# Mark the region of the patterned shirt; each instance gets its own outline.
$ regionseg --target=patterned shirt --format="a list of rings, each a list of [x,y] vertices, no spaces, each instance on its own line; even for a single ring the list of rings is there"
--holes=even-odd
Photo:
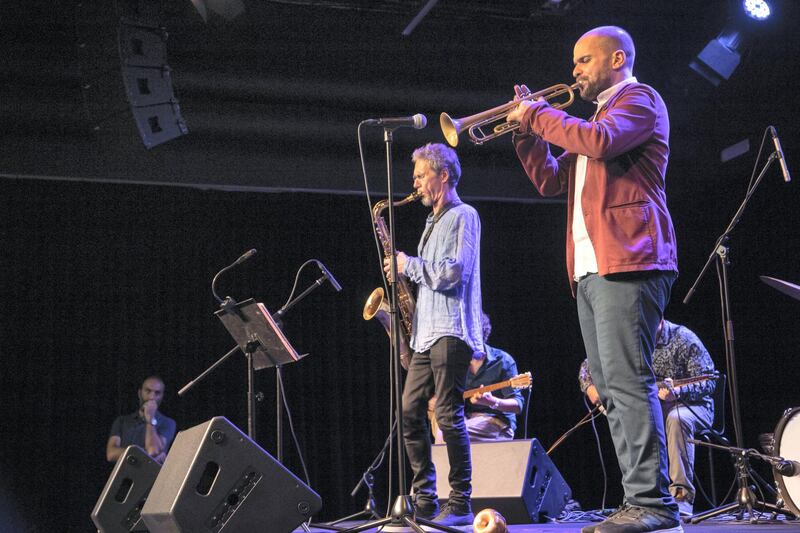
[[[664,320],[656,344],[652,360],[653,370],[657,380],[669,378],[676,380],[688,378],[704,374],[715,374],[715,366],[708,352],[695,333],[683,326]],[[702,405],[713,411],[713,401],[712,397],[716,384],[715,380],[711,379],[697,383],[686,385],[676,389],[677,397],[688,404]],[[578,377],[582,393],[592,384],[591,376],[588,366],[588,360],[584,360],[581,366]]]

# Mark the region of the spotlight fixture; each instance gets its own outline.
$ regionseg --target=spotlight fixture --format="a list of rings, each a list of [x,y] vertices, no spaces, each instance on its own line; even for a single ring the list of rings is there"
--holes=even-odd
[[[743,5],[745,13],[752,18],[759,21],[764,20],[770,16],[771,12],[769,4],[763,0],[744,0]]]
[[[709,42],[688,66],[716,87],[724,80],[728,80],[740,63],[741,57],[749,44],[751,34],[757,30],[760,23],[767,19],[771,12],[770,7],[765,0],[742,0],[740,4],[740,10],[731,14],[728,22],[717,37]]]

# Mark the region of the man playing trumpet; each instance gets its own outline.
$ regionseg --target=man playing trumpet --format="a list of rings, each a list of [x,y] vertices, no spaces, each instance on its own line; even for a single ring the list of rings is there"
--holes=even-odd
[[[604,522],[582,528],[585,533],[637,533],[651,531],[682,531],[676,501],[670,493],[663,418],[652,367],[652,355],[656,341],[656,332],[677,274],[676,238],[666,203],[665,179],[669,150],[669,123],[665,103],[654,89],[638,82],[632,74],[636,49],[629,34],[619,27],[603,26],[586,32],[574,45],[573,72],[582,99],[598,103],[596,112],[590,120],[573,117],[543,101],[522,100],[506,119],[520,124],[513,140],[517,155],[534,186],[544,197],[567,193],[568,219],[566,241],[567,266],[591,373],[604,407],[622,474],[624,501],[622,507]],[[566,150],[557,158],[550,153],[549,143]],[[514,87],[518,100],[530,91],[523,85]]]
[[[414,351],[409,365],[402,398],[405,447],[413,473],[412,488],[417,515],[447,526],[471,525],[474,518],[471,508],[471,466],[469,440],[465,424],[463,398],[466,376],[473,354],[484,350],[481,328],[480,245],[480,219],[475,209],[461,201],[456,190],[462,172],[455,151],[441,144],[426,144],[413,152],[415,190],[420,193],[422,204],[432,208],[415,257],[397,252],[397,272],[419,286],[409,347]],[[435,411],[436,420],[443,433],[450,465],[449,480],[451,490],[447,506],[439,512],[434,464],[432,460],[430,434],[426,415],[428,400],[434,394],[439,398]],[[389,258],[385,262],[385,272],[390,275]]]

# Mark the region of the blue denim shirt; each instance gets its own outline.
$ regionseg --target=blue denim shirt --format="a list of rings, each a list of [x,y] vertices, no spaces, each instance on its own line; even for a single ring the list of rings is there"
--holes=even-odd
[[[428,217],[425,230],[418,246],[418,257],[408,257],[403,273],[411,281],[418,285],[418,290],[410,346],[416,352],[426,352],[440,337],[451,336],[464,340],[474,351],[484,352],[481,324],[482,305],[480,279],[480,217],[473,207],[463,203],[449,209],[435,224],[427,241],[423,247],[423,237],[434,220],[432,212]]]

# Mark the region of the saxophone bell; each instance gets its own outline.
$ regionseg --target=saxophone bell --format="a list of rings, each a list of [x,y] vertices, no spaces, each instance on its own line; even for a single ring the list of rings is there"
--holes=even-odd
[[[390,308],[382,286],[374,289],[367,299],[362,314],[364,320],[370,320],[375,318],[382,324],[386,331],[387,335],[391,338],[391,329]],[[411,358],[412,354],[406,338],[402,333],[399,338],[400,361],[403,368],[407,371]]]

